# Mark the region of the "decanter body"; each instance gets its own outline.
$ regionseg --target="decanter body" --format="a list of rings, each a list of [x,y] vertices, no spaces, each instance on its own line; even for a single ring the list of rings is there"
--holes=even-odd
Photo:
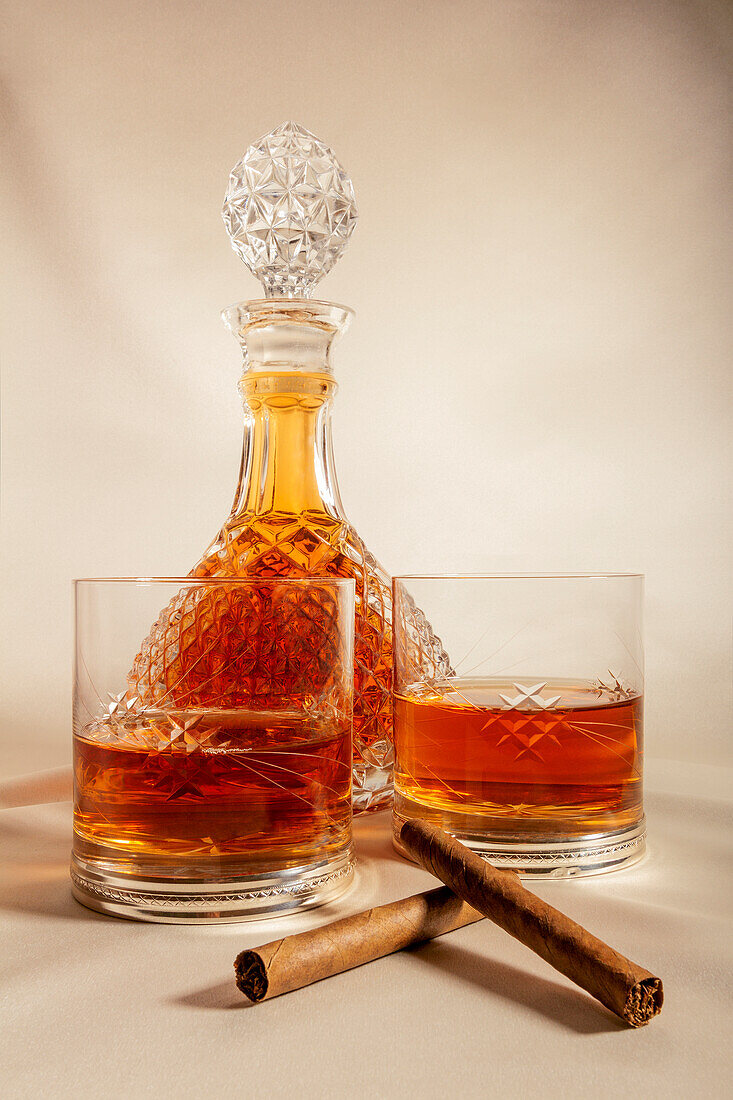
[[[233,307],[223,315],[245,351],[245,368],[240,384],[244,410],[244,439],[239,479],[231,514],[190,575],[197,577],[346,577],[355,579],[356,599],[353,753],[353,805],[356,813],[379,809],[391,799],[393,757],[391,695],[392,673],[391,590],[389,578],[345,516],[336,478],[331,440],[331,407],[337,388],[329,361],[332,342],[347,326],[351,311],[328,303],[270,298]],[[148,705],[173,694],[194,703],[199,682],[208,682],[217,655],[208,652],[207,641],[221,615],[233,616],[232,627],[242,631],[241,615],[252,619],[253,608],[234,609],[203,594],[185,592],[164,610],[142,647],[129,678],[129,688],[134,698]],[[283,625],[258,616],[256,645],[259,663],[278,662],[277,632]],[[325,609],[305,608],[290,622],[305,667],[321,656],[309,651],[309,621]],[[232,683],[221,683],[225,696],[237,689],[234,680],[242,675],[241,662],[232,667]],[[246,629],[251,637],[254,628],[251,620]]]
[[[245,432],[239,481],[231,514],[193,571],[194,576],[288,577],[321,576],[354,577],[356,586],[354,737],[354,808],[356,812],[381,808],[391,797],[392,743],[391,683],[392,677],[391,591],[389,578],[346,517],[338,490],[331,441],[331,408],[337,388],[330,365],[330,344],[347,326],[351,312],[324,302],[271,299],[231,308],[224,316],[245,350],[245,370],[240,385],[245,415]]]

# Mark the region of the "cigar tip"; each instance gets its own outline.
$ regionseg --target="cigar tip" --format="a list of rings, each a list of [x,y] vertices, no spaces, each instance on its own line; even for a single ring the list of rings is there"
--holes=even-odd
[[[234,964],[236,984],[239,990],[253,1002],[256,1003],[264,999],[267,993],[269,984],[266,967],[262,957],[255,951],[247,950],[240,953],[235,960]]]
[[[658,978],[651,976],[636,983],[630,990],[624,1008],[623,1017],[631,1027],[640,1027],[645,1025],[661,1011],[664,997],[662,981]]]

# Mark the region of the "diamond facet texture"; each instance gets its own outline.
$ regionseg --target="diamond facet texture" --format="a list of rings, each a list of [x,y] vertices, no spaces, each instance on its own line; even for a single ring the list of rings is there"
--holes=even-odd
[[[355,813],[379,809],[391,801],[393,752],[391,691],[392,679],[391,594],[388,577],[348,522],[326,518],[306,529],[300,516],[242,516],[227,522],[191,576],[198,577],[306,578],[312,576],[354,577],[356,584],[356,622],[354,660],[354,719],[353,802]],[[181,594],[164,609],[142,647],[129,678],[130,693],[147,705],[163,699],[165,705],[194,705],[188,691],[202,674],[216,673],[221,659],[207,653],[206,637],[222,634],[220,615],[231,616],[225,602],[208,593],[204,605],[194,599],[197,590]],[[310,683],[322,682],[336,655],[322,650],[323,630],[306,630],[309,616],[323,619],[326,608],[305,608],[300,602],[289,622],[271,622],[250,606],[237,615],[226,631],[255,644],[260,671],[269,675],[278,658],[278,642],[288,630],[290,652],[297,652],[303,689]],[[244,659],[226,670],[220,689],[225,693],[239,691],[243,675],[248,686],[252,677]],[[294,650],[291,633],[298,632],[298,647]],[[228,705],[241,705],[242,699],[232,698]],[[295,668],[286,673],[292,679]]]
[[[402,620],[400,624],[404,644],[395,654],[399,678],[402,682],[413,683],[441,681],[456,675],[441,640],[433,631],[429,622],[408,591],[403,590],[401,605]]]
[[[329,147],[300,125],[290,121],[279,126],[251,146],[231,172],[222,214],[234,249],[262,284],[267,297],[308,297],[317,283],[331,268],[342,253],[355,226],[357,213],[352,182]]]
[[[330,703],[339,686],[341,636],[336,601],[328,588],[265,584],[261,586],[194,586],[182,589],[163,611],[142,646],[129,677],[133,695],[143,708],[155,707],[170,710],[259,708],[278,707],[284,695],[298,698],[300,706],[310,699],[314,713]],[[174,729],[174,740],[186,745],[189,726]]]

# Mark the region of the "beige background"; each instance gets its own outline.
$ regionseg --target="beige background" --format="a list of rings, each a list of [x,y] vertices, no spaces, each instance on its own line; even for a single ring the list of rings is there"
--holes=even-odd
[[[361,218],[347,255],[323,284],[322,295],[355,306],[358,318],[338,353],[337,453],[343,498],[363,537],[391,571],[636,569],[647,573],[648,744],[651,755],[693,761],[730,759],[732,486],[730,346],[730,71],[733,11],[728,3],[560,0],[435,3],[89,2],[20,0],[2,5],[7,139],[2,165],[5,258],[3,532],[3,738],[10,772],[55,765],[68,759],[72,576],[186,572],[231,506],[239,453],[238,350],[217,319],[220,308],[256,293],[256,285],[229,247],[219,215],[229,169],[250,141],[291,116],[331,143],[354,179]]]

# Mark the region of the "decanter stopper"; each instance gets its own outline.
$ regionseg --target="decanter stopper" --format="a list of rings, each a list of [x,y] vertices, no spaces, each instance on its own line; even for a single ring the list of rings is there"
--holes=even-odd
[[[265,297],[308,298],[316,285],[340,257],[355,226],[357,213],[352,182],[331,150],[304,127],[290,121],[282,124],[250,146],[231,172],[222,215],[234,249],[263,285]]]

